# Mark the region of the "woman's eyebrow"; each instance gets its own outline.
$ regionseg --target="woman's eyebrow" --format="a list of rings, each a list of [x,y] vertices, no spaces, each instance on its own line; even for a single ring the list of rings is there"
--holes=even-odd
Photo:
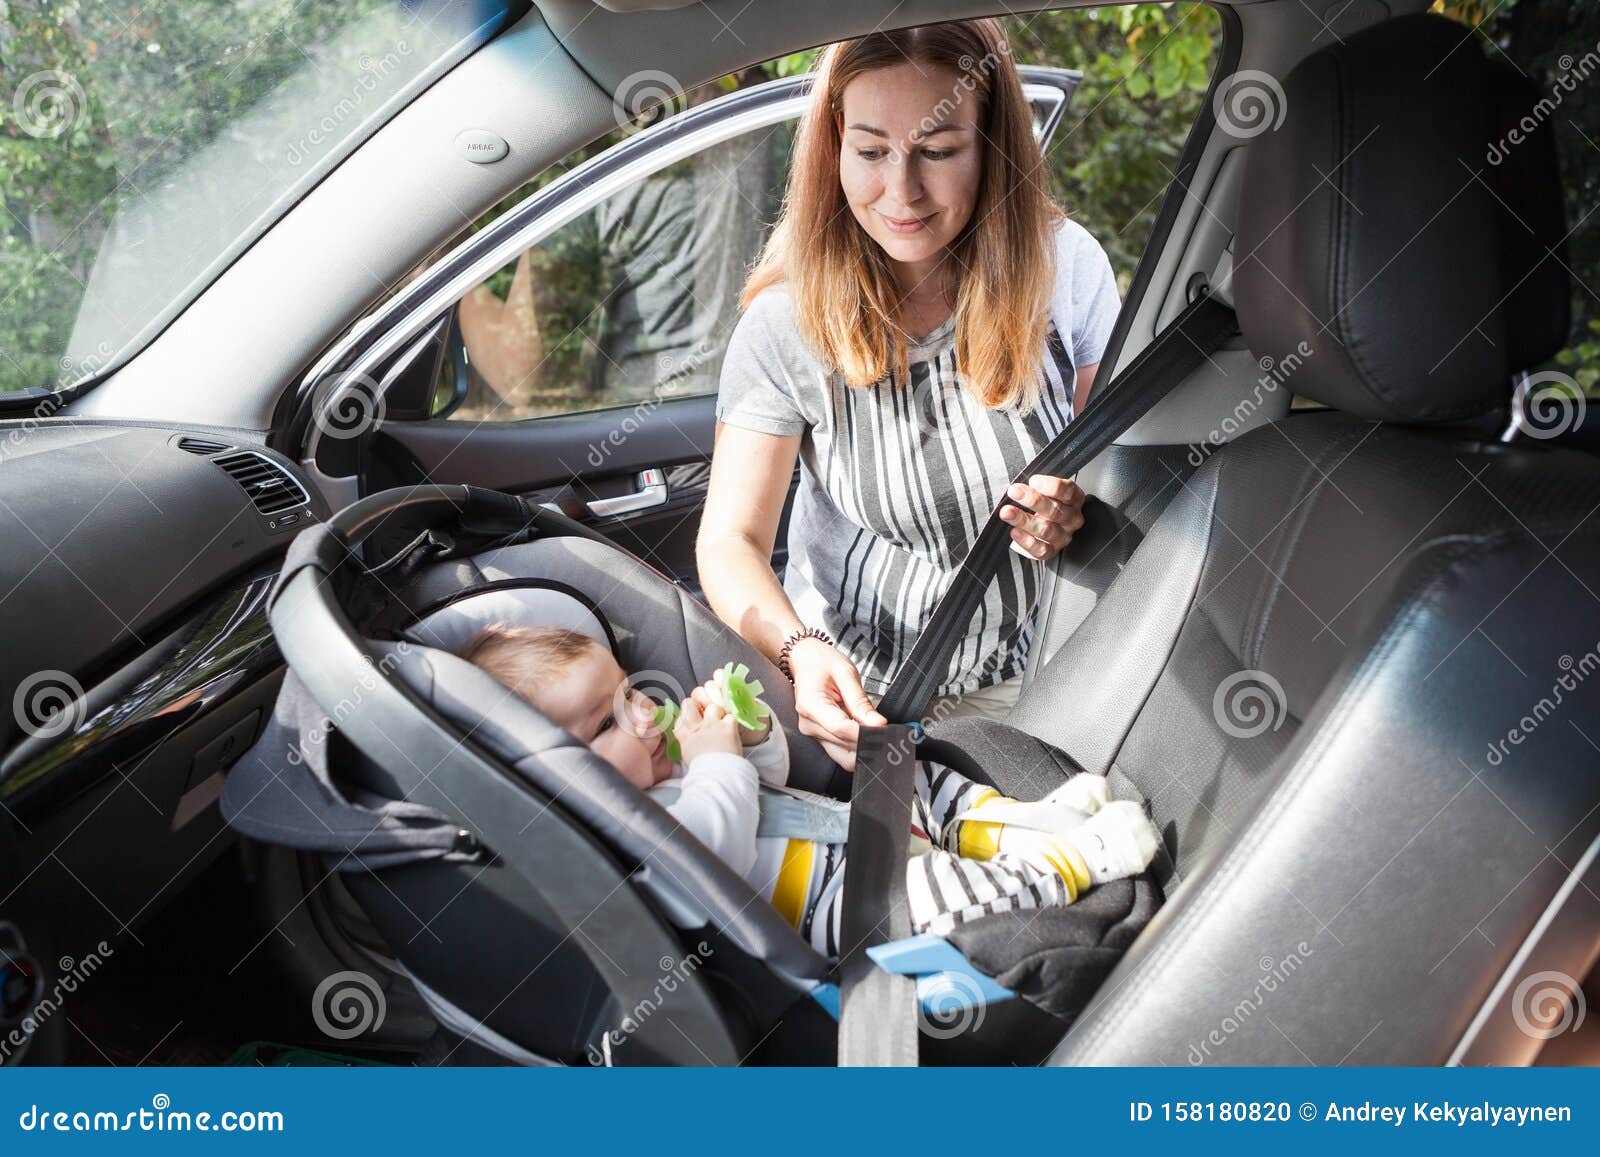
[[[913,134],[916,140],[924,140],[941,132],[958,132],[965,131],[965,126],[948,123],[933,126],[926,130]],[[885,130],[869,125],[858,123],[847,125],[848,129],[862,131],[881,138],[888,138],[889,134]]]

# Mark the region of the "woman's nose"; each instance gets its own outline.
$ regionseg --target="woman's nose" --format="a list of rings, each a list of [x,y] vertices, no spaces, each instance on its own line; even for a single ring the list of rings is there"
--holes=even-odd
[[[888,181],[889,191],[908,206],[921,198],[923,192],[919,168],[913,153],[909,151],[898,151],[890,166],[890,175]]]

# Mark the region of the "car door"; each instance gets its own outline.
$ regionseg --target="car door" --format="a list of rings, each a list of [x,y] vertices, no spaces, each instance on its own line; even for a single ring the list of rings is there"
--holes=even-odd
[[[298,416],[301,457],[334,507],[390,485],[468,483],[551,502],[698,593],[693,546],[709,480],[718,375],[744,280],[779,211],[793,137],[812,79],[804,75],[733,91],[621,140],[474,232],[360,324],[312,374]],[[1072,70],[1024,67],[1022,73],[1040,141],[1047,142],[1067,109],[1080,74]],[[774,563],[782,568],[785,537],[781,526]]]

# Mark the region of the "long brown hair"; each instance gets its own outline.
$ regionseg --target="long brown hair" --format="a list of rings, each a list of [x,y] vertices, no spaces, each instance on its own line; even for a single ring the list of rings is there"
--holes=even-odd
[[[899,324],[899,298],[889,259],[853,217],[840,184],[842,99],[849,82],[863,73],[909,61],[950,70],[959,78],[950,100],[976,98],[984,149],[979,193],[971,221],[949,249],[946,267],[955,280],[956,360],[971,392],[989,409],[1013,404],[1026,413],[1036,402],[1055,271],[1054,228],[1064,214],[1046,192],[1043,156],[1033,134],[1032,119],[1004,30],[996,19],[981,19],[882,32],[827,47],[798,133],[782,214],[744,288],[740,306],[746,309],[761,291],[780,282],[787,286],[800,334],[852,387],[879,382],[892,368],[904,376],[907,360],[906,338]]]

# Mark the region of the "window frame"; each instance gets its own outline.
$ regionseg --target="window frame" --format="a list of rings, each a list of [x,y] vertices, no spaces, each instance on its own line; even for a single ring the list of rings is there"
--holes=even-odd
[[[727,140],[797,118],[805,111],[815,73],[771,81],[726,95],[662,121],[601,152],[506,212],[502,217],[466,239],[398,293],[357,321],[303,377],[294,400],[295,420],[285,439],[303,461],[316,457],[320,436],[312,411],[333,409],[355,391],[373,392],[390,362],[480,283],[544,239],[634,183]],[[1047,142],[1063,118],[1082,73],[1077,70],[1034,65],[1018,66],[1027,99],[1054,101],[1038,132]],[[510,421],[540,421],[538,417]]]

